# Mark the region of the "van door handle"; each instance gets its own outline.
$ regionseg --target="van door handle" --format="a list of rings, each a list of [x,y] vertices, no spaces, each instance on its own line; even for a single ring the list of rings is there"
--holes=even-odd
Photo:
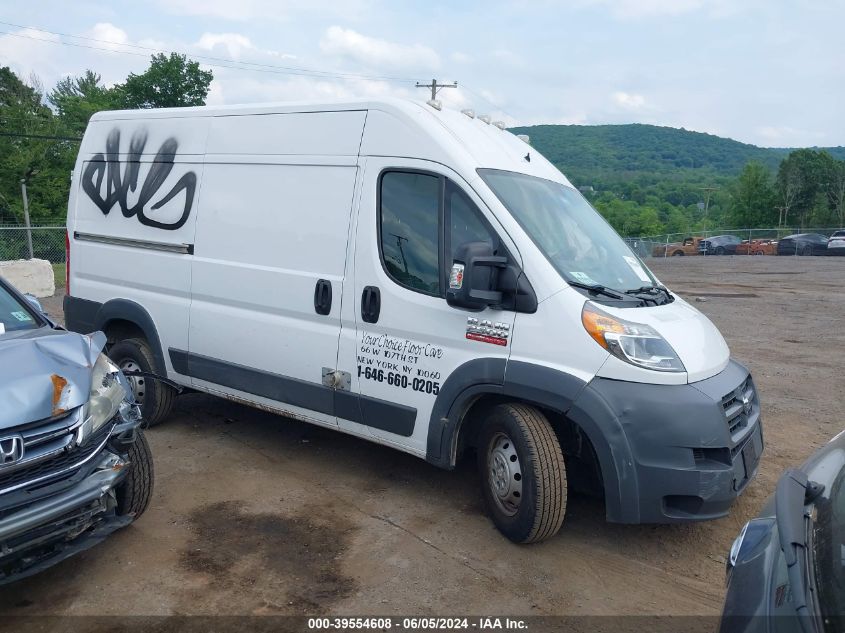
[[[332,286],[330,281],[322,279],[317,281],[314,294],[314,307],[317,314],[324,315],[330,314],[332,302]]]
[[[364,322],[371,323],[377,323],[380,312],[380,292],[379,288],[372,286],[366,286],[363,291],[361,305],[361,315]]]

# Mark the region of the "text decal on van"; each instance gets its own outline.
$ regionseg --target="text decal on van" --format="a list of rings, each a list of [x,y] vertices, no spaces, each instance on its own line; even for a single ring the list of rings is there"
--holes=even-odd
[[[109,134],[106,145],[106,154],[96,154],[87,165],[82,177],[82,189],[106,216],[117,202],[123,215],[128,218],[135,216],[144,225],[167,230],[176,230],[183,226],[189,217],[197,184],[197,175],[192,171],[185,173],[164,196],[151,206],[151,210],[159,209],[184,190],[185,198],[182,214],[175,222],[161,222],[146,216],[145,207],[156,195],[172,171],[178,143],[172,136],[163,142],[152,162],[135,204],[130,206],[128,200],[128,194],[137,190],[141,159],[147,140],[147,132],[142,130],[133,134],[124,168],[121,174],[120,147],[120,129],[113,129]],[[105,198],[101,192],[104,178],[106,191]]]

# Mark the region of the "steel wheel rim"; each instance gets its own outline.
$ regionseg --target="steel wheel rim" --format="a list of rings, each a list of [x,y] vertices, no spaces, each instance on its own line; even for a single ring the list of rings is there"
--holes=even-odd
[[[142,376],[127,376],[127,379],[132,389],[135,402],[141,407],[144,402],[146,390],[145,378]],[[129,372],[142,371],[139,365],[132,358],[126,358],[117,363],[122,372]]]
[[[522,498],[522,475],[520,462],[514,444],[507,435],[498,432],[491,441],[487,457],[487,465],[488,483],[492,496],[501,512],[508,516],[513,516],[518,512]]]

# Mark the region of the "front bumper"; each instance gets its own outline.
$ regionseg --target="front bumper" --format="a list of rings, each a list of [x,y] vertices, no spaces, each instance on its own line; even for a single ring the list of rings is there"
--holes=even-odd
[[[712,519],[725,516],[734,501],[756,475],[763,446],[759,398],[751,376],[743,366],[731,361],[726,369],[714,377],[688,385],[651,385],[596,378],[590,383],[575,403],[575,407],[590,411],[592,416],[605,415],[614,472],[608,473],[603,463],[608,520],[626,523],[665,523]]]
[[[132,516],[119,516],[117,512],[117,489],[128,474],[128,449],[135,440],[135,430],[140,422],[140,416],[124,417],[119,415],[103,430],[104,440],[98,439],[98,433],[94,433],[89,440],[98,450],[85,458],[85,444],[68,455],[80,454],[84,461],[76,463],[69,469],[59,469],[15,485],[8,478],[1,480],[8,485],[0,493],[0,586],[32,575],[98,543],[116,530],[130,523]],[[50,464],[59,463],[60,457],[44,462]],[[67,418],[72,421],[74,413]]]

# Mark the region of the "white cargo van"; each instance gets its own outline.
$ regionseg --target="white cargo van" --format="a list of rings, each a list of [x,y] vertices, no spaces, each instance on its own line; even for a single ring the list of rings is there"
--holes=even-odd
[[[661,284],[561,173],[526,142],[483,117],[406,101],[383,100],[333,104],[293,104],[107,112],[94,115],[82,141],[69,202],[67,327],[82,332],[104,330],[112,357],[123,368],[156,372],[185,387],[222,396],[395,447],[450,469],[468,447],[476,450],[486,503],[497,527],[513,541],[530,542],[552,536],[563,522],[568,490],[578,486],[604,495],[607,520],[618,522],[670,522],[721,517],[756,472],[762,448],[759,401],[749,371],[731,360],[723,337],[706,317]],[[167,416],[176,392],[167,385],[136,376],[133,387],[146,419],[153,425]]]

